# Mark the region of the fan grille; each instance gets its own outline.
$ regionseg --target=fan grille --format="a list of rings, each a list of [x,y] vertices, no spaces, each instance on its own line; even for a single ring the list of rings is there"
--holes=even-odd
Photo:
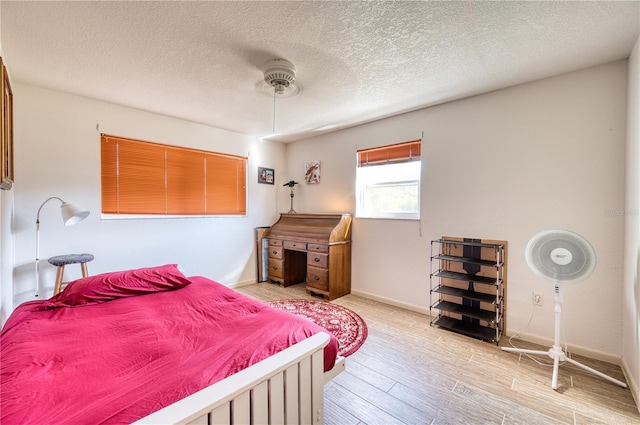
[[[596,255],[593,248],[586,239],[575,233],[562,230],[552,230],[538,233],[529,242],[526,249],[526,260],[532,270],[540,276],[557,282],[572,283],[583,279],[592,273],[596,263]]]

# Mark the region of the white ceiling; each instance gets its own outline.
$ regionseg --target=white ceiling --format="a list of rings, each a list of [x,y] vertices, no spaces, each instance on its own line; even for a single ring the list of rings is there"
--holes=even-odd
[[[31,2],[1,0],[0,5],[2,47],[12,80],[116,103],[247,134],[262,136],[272,133],[273,97],[263,80],[263,62],[280,57],[296,64],[299,94],[276,100],[276,141],[288,142],[419,108],[628,57],[638,35],[640,18],[639,2],[449,2],[271,1],[149,2],[145,1]]]

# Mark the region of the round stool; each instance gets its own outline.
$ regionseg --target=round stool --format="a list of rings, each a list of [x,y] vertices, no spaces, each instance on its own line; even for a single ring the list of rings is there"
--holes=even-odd
[[[54,295],[58,294],[62,289],[63,282],[62,281],[65,266],[69,264],[81,264],[82,277],[88,277],[88,272],[86,263],[92,261],[95,257],[91,254],[83,253],[85,254],[70,254],[57,256],[49,258],[48,261],[51,265],[57,266],[57,271],[56,280],[54,288]]]

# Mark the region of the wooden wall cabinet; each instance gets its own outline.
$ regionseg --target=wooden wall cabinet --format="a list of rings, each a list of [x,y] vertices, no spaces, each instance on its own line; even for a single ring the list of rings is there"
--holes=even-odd
[[[430,273],[430,305],[431,325],[436,325],[463,334],[477,338],[498,343],[505,329],[506,266],[506,241],[490,241],[477,239],[445,237],[431,242]]]
[[[352,218],[350,214],[281,214],[280,218],[271,228],[268,235],[269,252],[268,257],[268,280],[284,287],[299,283],[306,282],[306,291],[332,300],[350,293],[351,285],[351,226]]]

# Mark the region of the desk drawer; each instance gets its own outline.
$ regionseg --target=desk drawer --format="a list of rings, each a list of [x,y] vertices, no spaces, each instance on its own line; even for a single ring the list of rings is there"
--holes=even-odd
[[[283,247],[281,246],[269,246],[268,250],[268,256],[269,258],[278,259],[283,259]]]
[[[311,266],[307,268],[307,285],[314,288],[319,289],[326,291],[328,290],[328,269],[322,269]]]
[[[271,277],[283,278],[284,277],[283,270],[283,260],[281,260],[269,258],[268,263],[269,266],[268,271],[268,276]]]
[[[316,244],[309,243],[308,245],[308,249],[309,251],[324,252],[328,253],[329,251],[329,247],[328,245]]]
[[[282,246],[282,240],[276,239],[272,239],[268,238],[268,244],[270,247],[273,246]]]
[[[284,241],[283,245],[285,249],[294,250],[301,250],[303,251],[307,249],[307,244],[306,242],[288,241]]]
[[[308,252],[307,257],[307,264],[314,266],[323,268],[327,268],[328,266],[328,254],[319,253],[313,252]]]

